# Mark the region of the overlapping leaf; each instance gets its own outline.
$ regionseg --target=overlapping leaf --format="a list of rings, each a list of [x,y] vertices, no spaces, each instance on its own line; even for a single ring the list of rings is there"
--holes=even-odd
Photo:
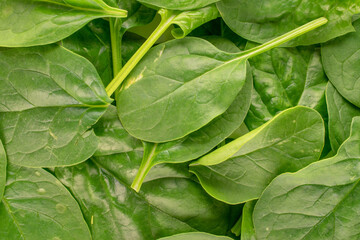
[[[195,240],[231,240],[231,238],[223,236],[218,236],[206,233],[200,232],[196,232],[194,233],[184,233],[158,239],[159,240],[190,240],[188,239]]]
[[[189,0],[174,0],[170,1],[166,0],[139,0],[139,2],[143,3],[143,4],[152,6],[156,8],[162,8],[174,10],[191,10],[201,8],[216,2],[221,1],[219,0],[195,0],[197,1]]]

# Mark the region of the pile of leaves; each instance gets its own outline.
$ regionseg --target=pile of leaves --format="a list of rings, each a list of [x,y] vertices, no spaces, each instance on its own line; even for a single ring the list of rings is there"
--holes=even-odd
[[[310,239],[360,239],[360,18],[360,2],[353,0],[287,0],[71,0],[0,0],[0,239],[53,240],[133,240],[144,239],[181,240],[272,239],[287,240]]]

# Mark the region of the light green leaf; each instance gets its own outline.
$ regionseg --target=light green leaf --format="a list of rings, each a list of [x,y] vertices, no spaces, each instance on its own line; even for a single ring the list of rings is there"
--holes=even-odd
[[[306,107],[299,106],[284,111],[262,126],[227,144],[204,156],[190,165],[190,171],[196,174],[205,190],[212,196],[219,200],[232,204],[242,203],[250,200],[257,199],[271,180],[281,173],[286,172],[293,172],[319,159],[324,143],[324,126],[322,118],[316,111]]]
[[[360,13],[360,4],[358,1],[348,0],[335,1],[331,0],[271,0],[224,0],[217,3],[218,9],[226,24],[235,32],[239,35],[248,40],[260,43],[268,41],[275,35],[282,34],[303,24],[319,17],[326,17],[330,22],[317,30],[300,37],[286,44],[290,46],[309,45],[324,42],[347,33],[355,31],[352,25],[352,16],[357,13]]]
[[[152,6],[156,8],[162,8],[174,10],[189,10],[201,8],[216,2],[221,1],[219,0],[195,0],[197,1],[191,0],[174,0],[170,1],[166,0],[137,0],[141,3]]]
[[[195,232],[193,233],[184,233],[158,239],[159,240],[199,240],[231,240],[231,238],[223,236],[218,236],[207,233],[201,232]]]
[[[2,199],[4,193],[6,182],[7,162],[7,158],[6,155],[5,150],[1,141],[0,142],[0,199]]]
[[[314,163],[295,173],[288,173],[278,176],[265,190],[256,205],[253,216],[256,235],[258,240],[264,239],[269,240],[277,239],[281,240],[286,239],[292,240],[343,239],[358,239],[360,235],[359,228],[355,227],[360,224],[360,203],[359,199],[360,189],[359,185],[360,179],[360,118],[356,116],[353,120],[350,138],[340,147],[337,156]]]
[[[94,240],[114,239],[129,240],[150,240],[183,232],[202,231],[217,234],[225,234],[230,225],[230,207],[215,200],[206,194],[198,183],[189,178],[189,174],[185,165],[160,165],[152,171],[143,186],[141,191],[137,193],[131,189],[130,185],[141,162],[142,152],[130,152],[126,153],[94,158],[87,162],[69,168],[56,168],[56,175],[70,190],[79,203],[90,227]]]
[[[246,78],[246,65],[247,59],[258,55],[326,23],[326,19],[320,18],[256,48],[240,53],[226,53],[216,48],[205,40],[194,38],[189,38],[171,41],[159,45],[150,50],[129,75],[117,96],[117,102],[121,102],[121,106],[118,107],[119,117],[126,130],[132,135],[139,139],[151,142],[165,142],[179,139],[199,129],[207,124],[212,120],[226,111],[242,88]]]
[[[332,84],[329,81],[326,91],[326,95],[327,105],[329,116],[329,136],[332,149],[335,154],[343,142],[349,137],[351,128],[351,122],[353,117],[360,116],[360,109],[355,106],[342,97]]]
[[[358,70],[360,62],[360,20],[358,20],[353,23],[356,32],[348,34],[342,37],[333,40],[322,45],[322,59],[325,71],[331,82],[342,96],[357,107],[360,107],[360,74]]]
[[[4,239],[13,240],[17,239],[36,240],[57,240],[61,239],[72,240],[91,240],[90,232],[77,203],[66,189],[56,178],[46,171],[42,169],[33,169],[9,165],[8,170],[8,177],[4,196],[0,205],[0,217],[1,221],[0,228],[0,239]]]
[[[8,161],[14,164],[32,167],[43,167],[71,165],[87,160],[97,149],[97,140],[93,132],[88,130],[103,114],[111,101],[107,95],[95,68],[85,59],[57,45],[51,45],[42,47],[11,49],[4,48],[0,49],[0,99],[0,138],[3,142],[8,157]]]
[[[41,45],[52,43],[58,41],[67,37],[84,26],[90,21],[97,18],[108,17],[126,17],[126,11],[108,6],[101,0],[11,0],[0,0],[0,7],[1,11],[0,18],[0,46],[13,47],[19,47]]]

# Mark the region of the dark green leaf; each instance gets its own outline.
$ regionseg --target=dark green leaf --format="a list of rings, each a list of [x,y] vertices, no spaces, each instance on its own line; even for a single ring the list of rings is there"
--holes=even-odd
[[[91,240],[91,235],[77,203],[61,183],[52,175],[42,169],[33,169],[9,165],[8,170],[8,176],[5,193],[0,206],[0,217],[1,221],[0,228],[0,239],[13,240],[17,239],[36,240],[80,240]]]
[[[84,1],[73,0],[0,0],[0,7],[1,11],[0,18],[0,46],[15,47],[41,45],[55,42],[65,38],[81,28],[90,21],[97,18],[108,17],[126,17],[126,11],[117,8],[113,8],[107,5],[101,0],[91,1],[93,0],[82,0]]]
[[[266,189],[255,206],[254,215],[254,223],[257,240],[265,239],[270,240],[277,239],[281,240],[285,239],[292,240],[339,239],[358,239],[360,235],[359,228],[355,227],[360,224],[360,203],[359,199],[360,189],[359,185],[360,179],[360,117],[353,118],[351,137],[340,147],[337,156],[314,163],[303,169],[295,173],[288,173],[278,176]]]
[[[231,240],[231,238],[223,236],[218,236],[207,233],[201,232],[196,232],[192,233],[184,233],[158,239],[159,240]]]
[[[203,157],[190,165],[190,171],[196,174],[205,190],[212,196],[219,200],[232,204],[242,203],[250,200],[257,199],[271,180],[281,173],[286,172],[293,172],[319,159],[324,143],[324,125],[320,114],[310,108],[298,106],[284,111],[265,124]]]
[[[174,10],[189,10],[201,8],[216,2],[221,1],[219,0],[195,0],[197,1],[191,0],[170,0],[172,1],[166,0],[138,0],[139,2],[144,4],[147,5],[153,6],[156,8],[162,8]]]
[[[360,75],[359,71],[360,61],[360,20],[353,22],[356,32],[348,34],[342,37],[333,40],[327,43],[322,46],[322,58],[325,71],[331,82],[342,96],[357,107],[360,107]]]
[[[213,199],[204,192],[199,184],[188,178],[187,166],[169,165],[160,165],[154,169],[138,194],[129,187],[141,162],[142,152],[130,152],[104,157],[94,158],[90,161],[73,167],[56,169],[56,175],[71,191],[80,204],[86,219],[91,229],[94,240],[100,239],[149,240],[184,232],[201,231],[217,234],[225,234],[229,226],[230,207]]]
[[[360,3],[352,0],[342,0],[340,1],[326,0],[252,0],[224,0],[217,3],[220,13],[226,23],[234,32],[248,40],[260,43],[270,40],[273,36],[284,33],[314,19],[321,17],[326,17],[330,22],[317,30],[300,37],[292,41],[287,45],[292,46],[307,45],[324,42],[347,33],[355,31],[352,25],[352,15],[360,12]]]
[[[6,155],[5,150],[1,141],[0,139],[0,199],[2,199],[4,193],[6,181],[6,175],[7,163],[7,159]]]
[[[360,116],[360,109],[353,105],[341,96],[332,84],[329,82],[327,87],[326,94],[327,105],[329,116],[329,136],[332,149],[336,154],[341,144],[348,138],[350,134],[351,122],[353,117]]]
[[[0,137],[5,147],[9,162],[19,165],[35,167],[43,166],[43,167],[71,165],[87,160],[97,149],[97,138],[89,129],[100,117],[105,111],[111,101],[107,95],[95,68],[85,59],[57,45],[51,45],[42,47],[9,49],[0,49]]]

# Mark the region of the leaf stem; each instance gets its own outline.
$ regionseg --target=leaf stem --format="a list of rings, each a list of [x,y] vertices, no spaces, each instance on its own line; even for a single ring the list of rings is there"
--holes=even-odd
[[[259,46],[251,49],[247,51],[241,53],[239,58],[245,58],[247,59],[258,55],[278,46],[304,34],[317,28],[327,23],[328,21],[325,17],[321,17],[297,28],[289,32]]]
[[[113,76],[117,75],[121,69],[122,65],[121,46],[122,42],[121,29],[122,22],[120,19],[116,18],[110,18],[110,26],[111,46],[112,55],[113,69]]]
[[[160,9],[158,13],[161,15],[162,19],[159,25],[144,43],[136,52],[124,66],[110,83],[106,88],[106,93],[107,91],[108,96],[111,96],[121,84],[142,58],[169,27],[172,23],[172,20],[177,16],[172,11],[164,9]]]
[[[134,180],[133,181],[131,187],[132,188],[138,193],[144,180],[149,171],[152,167],[152,160],[155,155],[156,147],[157,149],[157,144],[145,143],[144,144],[144,152],[142,161]]]

